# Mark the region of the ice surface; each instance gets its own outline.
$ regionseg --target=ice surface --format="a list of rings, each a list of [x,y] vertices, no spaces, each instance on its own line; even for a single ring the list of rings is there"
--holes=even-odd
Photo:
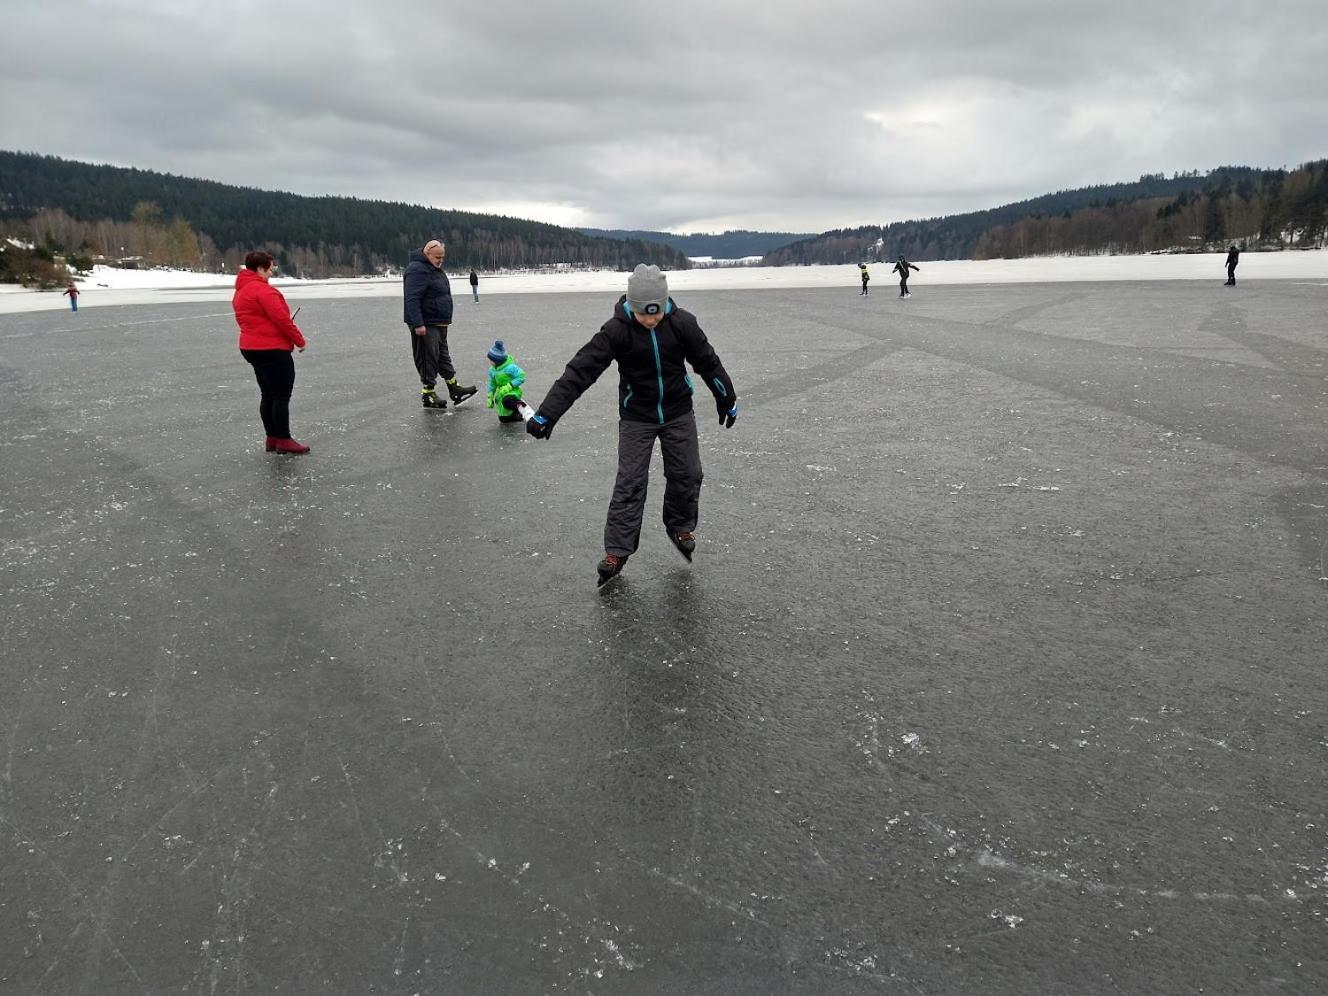
[[[1321,280],[1260,279],[1258,255],[1234,291],[1220,279],[925,285],[926,265],[910,301],[831,287],[677,288],[734,375],[743,414],[721,430],[704,395],[698,420],[705,475],[695,563],[681,562],[661,529],[662,467],[654,465],[641,548],[611,586],[593,584],[617,452],[614,373],[592,387],[543,442],[479,406],[422,411],[395,287],[362,299],[297,286],[310,350],[297,358],[293,429],[314,451],[296,460],[264,453],[254,384],[224,299],[59,312],[13,313],[0,322],[0,953],[0,981],[16,992],[210,990],[441,992],[1320,992],[1328,988],[1328,824],[1323,791],[1328,369]],[[479,383],[489,343],[502,337],[527,374],[532,404],[610,312],[618,286],[588,292],[497,294],[459,303],[450,343],[462,378]]]

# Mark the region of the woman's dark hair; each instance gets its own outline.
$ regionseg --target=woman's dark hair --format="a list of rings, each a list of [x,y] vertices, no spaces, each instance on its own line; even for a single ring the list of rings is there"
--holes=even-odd
[[[262,269],[267,269],[271,267],[276,259],[269,253],[259,250],[248,252],[244,261],[245,268],[255,271]]]

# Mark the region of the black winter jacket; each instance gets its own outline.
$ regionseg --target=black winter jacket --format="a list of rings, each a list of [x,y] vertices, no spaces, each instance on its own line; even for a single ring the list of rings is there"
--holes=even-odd
[[[453,302],[448,278],[441,268],[433,266],[424,255],[421,249],[411,251],[410,260],[404,274],[404,322],[412,329],[425,325],[450,325],[453,313]]]
[[[626,309],[626,294],[615,305],[613,317],[575,354],[539,406],[539,414],[554,424],[615,360],[619,371],[619,412],[621,419],[662,424],[692,411],[694,388],[685,364],[689,363],[725,410],[736,405],[736,393],[732,382],[693,314],[675,306],[670,298],[664,319],[652,331],[637,322]]]

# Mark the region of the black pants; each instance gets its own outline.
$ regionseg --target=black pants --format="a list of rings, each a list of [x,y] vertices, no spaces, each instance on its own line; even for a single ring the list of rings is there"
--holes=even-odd
[[[908,294],[907,282],[908,278],[906,274],[900,277],[900,296],[902,297]]]
[[[451,360],[447,343],[448,325],[427,325],[425,334],[421,336],[410,330],[413,357],[422,385],[426,387],[434,387],[440,375],[445,382],[455,377],[456,372]]]
[[[860,296],[868,294],[868,283],[865,279],[862,282],[862,288]]]
[[[656,438],[660,441],[666,483],[663,504],[663,522],[669,531],[676,533],[694,531],[699,516],[699,497],[703,479],[696,423],[693,413],[689,412],[663,425],[625,420],[619,421],[618,469],[604,530],[605,552],[623,557],[635,553],[638,546],[646,498],[650,463]]]
[[[1236,285],[1235,274],[1236,265],[1228,265],[1227,268],[1228,278],[1227,285]]]
[[[295,378],[294,362],[290,350],[263,350],[241,349],[242,357],[252,365],[261,395],[259,411],[267,436],[280,439],[287,439],[291,437],[289,422],[289,404]]]

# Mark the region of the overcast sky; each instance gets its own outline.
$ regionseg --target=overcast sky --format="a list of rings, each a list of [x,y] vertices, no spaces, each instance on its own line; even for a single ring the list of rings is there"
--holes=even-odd
[[[0,147],[308,194],[341,194],[527,217],[559,224],[691,232],[739,228],[809,232],[980,209],[1066,188],[1228,164],[1281,167],[1328,156],[1328,3],[1323,0],[1098,0],[904,0],[710,2],[382,0],[378,3],[228,0],[5,0],[0,6]]]

